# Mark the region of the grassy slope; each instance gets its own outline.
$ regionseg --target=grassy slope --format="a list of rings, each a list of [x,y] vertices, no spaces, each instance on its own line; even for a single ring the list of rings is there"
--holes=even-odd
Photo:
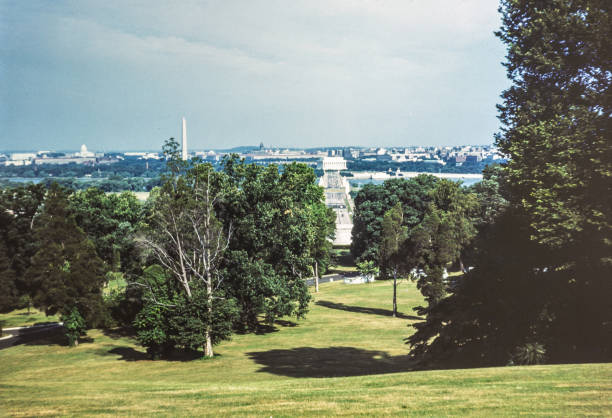
[[[59,321],[59,317],[55,315],[51,316],[47,316],[42,312],[34,308],[32,308],[28,314],[28,308],[16,310],[5,314],[0,314],[0,323],[4,329],[5,328],[28,326],[36,324],[41,324],[47,322],[52,322]]]
[[[72,349],[54,344],[19,346],[0,351],[0,415],[101,414],[227,415],[232,414],[268,416],[317,414],[322,415],[454,414],[511,415],[522,413],[562,416],[581,414],[609,414],[612,409],[612,364],[598,364],[493,368],[486,369],[410,372],[405,356],[407,350],[401,339],[409,333],[410,318],[388,317],[391,288],[388,282],[363,285],[324,284],[306,320],[297,323],[283,322],[276,326],[276,331],[261,335],[239,335],[217,347],[218,356],[211,360],[177,361],[148,361],[129,338],[90,330],[93,341]],[[399,303],[400,309],[407,317],[421,298],[411,282],[400,286]]]

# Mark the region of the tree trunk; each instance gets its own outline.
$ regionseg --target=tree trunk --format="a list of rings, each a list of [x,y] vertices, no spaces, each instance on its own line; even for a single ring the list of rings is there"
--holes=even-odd
[[[205,334],[206,338],[204,349],[204,356],[208,358],[212,358],[214,355],[213,351],[212,342],[209,329],[207,329]]]
[[[394,270],[393,293],[393,317],[396,317],[397,315],[397,294],[396,290],[397,286],[397,272],[398,271]]]
[[[213,300],[212,296],[212,279],[211,275],[208,275],[208,280],[206,284],[208,305],[209,321],[205,334],[206,342],[205,340],[204,353],[205,357],[210,358],[214,356],[211,337],[210,333],[212,324],[212,304]]]
[[[318,267],[318,262],[315,261],[315,292],[317,292],[318,294],[319,288],[319,284]]]
[[[462,273],[466,273],[467,272],[463,263],[462,259],[460,257],[459,259],[460,269]]]

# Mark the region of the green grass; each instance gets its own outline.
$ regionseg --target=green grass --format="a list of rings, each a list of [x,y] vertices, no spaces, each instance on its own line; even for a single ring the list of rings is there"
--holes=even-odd
[[[332,250],[333,259],[333,263],[325,274],[340,274],[350,272],[356,272],[357,268],[349,249],[345,247],[337,247]]]
[[[47,316],[42,312],[34,308],[29,310],[26,308],[13,311],[9,313],[0,314],[0,323],[4,329],[5,328],[28,326],[42,323],[60,321],[57,315]]]
[[[612,364],[561,365],[411,372],[403,339],[411,332],[407,325],[413,322],[411,308],[422,301],[412,282],[403,282],[399,288],[399,307],[403,318],[393,318],[389,315],[392,288],[389,282],[358,285],[336,283],[322,284],[306,320],[279,322],[272,333],[239,335],[215,348],[218,355],[212,360],[174,361],[146,361],[141,349],[129,337],[95,330],[88,332],[92,340],[71,348],[52,343],[19,346],[0,351],[0,415],[158,415],[173,416],[198,415],[220,416],[233,415],[271,416],[334,415],[470,415],[489,416],[526,414],[551,416],[604,415],[612,412]]]

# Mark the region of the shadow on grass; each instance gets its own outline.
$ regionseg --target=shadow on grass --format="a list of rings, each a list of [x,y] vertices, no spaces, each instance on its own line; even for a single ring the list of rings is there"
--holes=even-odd
[[[107,328],[102,330],[103,334],[108,337],[115,340],[122,338],[132,338],[136,336],[136,330],[131,327],[118,327],[116,328]]]
[[[99,354],[104,355],[116,355],[121,356],[116,360],[125,361],[132,361],[151,360],[151,357],[146,353],[137,350],[131,347],[117,347]],[[183,362],[195,360],[203,358],[203,352],[201,351],[185,349],[175,349],[158,360],[156,361],[162,361]]]
[[[65,336],[63,327],[46,328],[39,331],[22,334],[16,337],[16,343],[31,346],[52,345],[67,346],[68,344],[66,336]],[[86,338],[79,338],[79,342],[90,342],[94,341],[90,338],[84,337]]]
[[[146,360],[150,357],[145,353],[138,351],[133,348],[129,347],[117,347],[112,349],[107,352],[108,354],[112,354],[120,356],[117,360],[128,361],[135,361]]]
[[[392,317],[392,311],[384,309],[355,306],[346,305],[341,303],[337,303],[323,300],[316,302],[316,305],[322,306],[327,308],[334,309],[342,310],[351,312],[369,314],[377,315],[386,316]],[[421,321],[425,319],[417,316],[408,315],[398,312],[396,317],[402,319],[419,320]]]
[[[296,322],[284,320],[275,320],[275,324],[277,324],[284,327],[296,327],[298,324]]]
[[[284,320],[275,320],[273,325],[262,323],[258,323],[255,328],[240,329],[235,331],[237,334],[244,335],[248,334],[263,335],[277,332],[280,330],[274,325],[278,325],[284,327],[295,327],[299,325],[295,322]]]
[[[404,372],[413,370],[413,364],[408,355],[390,356],[387,352],[367,350],[351,347],[333,347],[323,348],[301,347],[292,349],[280,349],[261,352],[255,352],[247,353],[250,359],[262,366],[258,371],[296,378],[321,378],[359,376]]]

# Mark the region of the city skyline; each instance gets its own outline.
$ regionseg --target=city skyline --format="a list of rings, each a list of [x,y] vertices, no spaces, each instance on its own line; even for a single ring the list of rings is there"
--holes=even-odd
[[[0,70],[0,122],[4,128],[0,140],[1,149],[78,149],[81,143],[96,144],[96,150],[160,149],[165,138],[181,138],[176,122],[184,115],[190,122],[190,149],[224,149],[263,142],[281,148],[306,148],[326,146],[378,146],[491,144],[499,125],[495,106],[507,82],[502,64],[505,49],[492,33],[501,25],[495,3],[486,0],[418,2],[402,1],[375,2],[371,1],[295,2],[291,7],[281,2],[187,2],[168,9],[164,2],[97,3],[92,1],[14,2],[0,1]]]

